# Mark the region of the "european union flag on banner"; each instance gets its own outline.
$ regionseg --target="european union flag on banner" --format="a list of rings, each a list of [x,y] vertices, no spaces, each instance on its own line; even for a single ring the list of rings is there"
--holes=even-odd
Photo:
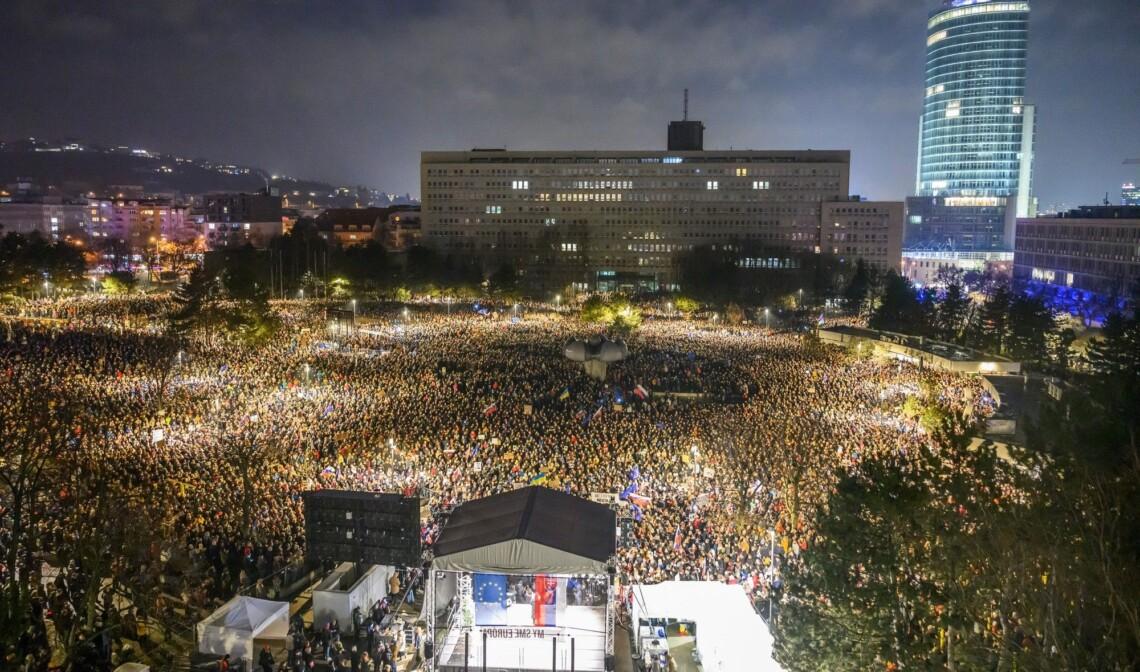
[[[473,598],[475,605],[475,624],[479,626],[498,626],[507,625],[507,599],[508,587],[506,575],[486,574],[475,573],[473,581]]]

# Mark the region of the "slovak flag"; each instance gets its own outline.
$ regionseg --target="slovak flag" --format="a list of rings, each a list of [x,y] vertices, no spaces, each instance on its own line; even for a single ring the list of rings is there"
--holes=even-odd
[[[540,627],[553,627],[557,625],[557,578],[544,575],[535,575],[535,587],[533,625]]]
[[[483,411],[483,416],[489,416],[493,414],[497,411],[497,403],[492,403],[486,407]]]
[[[638,384],[633,391],[638,398],[643,400],[649,397],[649,393],[642,385]]]

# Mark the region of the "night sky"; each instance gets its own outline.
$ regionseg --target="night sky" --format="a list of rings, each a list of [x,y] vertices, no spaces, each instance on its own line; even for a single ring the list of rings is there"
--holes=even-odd
[[[899,200],[913,191],[918,117],[922,98],[926,16],[936,0],[413,0],[211,0],[63,2],[44,0],[4,0],[0,46],[0,137],[77,138],[260,166],[268,170],[419,195],[418,151],[480,147],[591,149],[664,147],[667,122],[681,116],[681,89],[691,88],[691,117],[705,121],[707,148],[849,148],[853,151],[852,192],[875,198]],[[1121,181],[1140,180],[1140,166],[1121,166],[1123,158],[1140,157],[1140,5],[1137,0],[1032,0],[1028,100],[1038,104],[1036,191],[1043,205],[1098,203],[1106,190],[1117,200]]]

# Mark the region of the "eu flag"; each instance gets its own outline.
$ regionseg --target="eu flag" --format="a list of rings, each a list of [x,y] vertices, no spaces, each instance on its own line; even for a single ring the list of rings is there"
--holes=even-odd
[[[475,623],[479,626],[498,626],[507,625],[507,575],[483,574],[475,573],[473,583],[473,597],[475,605]]]

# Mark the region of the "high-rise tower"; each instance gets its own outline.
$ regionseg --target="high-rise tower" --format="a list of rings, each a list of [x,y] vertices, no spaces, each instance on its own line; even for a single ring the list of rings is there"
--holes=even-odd
[[[1025,92],[1029,2],[993,0],[944,0],[942,6],[930,14],[927,24],[927,50],[924,105],[921,117],[915,197],[908,200],[907,247],[970,252],[1012,250],[1015,217],[1034,216],[1036,208],[1032,193],[1032,172],[1035,108],[1025,103]]]

